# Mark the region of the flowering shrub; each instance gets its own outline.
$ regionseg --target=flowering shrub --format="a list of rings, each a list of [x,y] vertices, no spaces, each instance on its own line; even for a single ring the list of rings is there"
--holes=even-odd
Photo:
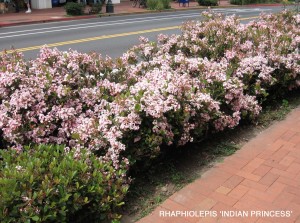
[[[169,36],[160,35],[157,44],[141,37],[141,44],[134,47],[116,61],[93,54],[83,54],[75,51],[61,52],[56,49],[43,48],[38,59],[27,62],[23,60],[21,54],[15,53],[11,56],[4,54],[0,60],[0,126],[4,139],[17,149],[31,143],[45,143],[64,144],[73,148],[85,147],[98,153],[105,160],[113,160],[116,169],[121,159],[127,162],[128,157],[134,160],[144,156],[156,156],[162,144],[171,144],[182,145],[189,141],[202,138],[206,133],[235,127],[242,118],[252,118],[259,114],[262,101],[267,99],[269,94],[277,94],[287,90],[299,87],[300,82],[299,73],[299,31],[300,15],[289,12],[284,12],[278,15],[262,15],[260,20],[251,22],[245,25],[239,23],[236,17],[224,17],[205,12],[206,21],[188,22],[182,26],[182,34]]]
[[[11,57],[3,56],[1,61],[0,92],[0,124],[4,137],[18,149],[25,145],[32,143],[42,143],[65,144],[71,147],[78,147],[85,146],[92,150],[100,150],[101,155],[105,156],[109,160],[113,160],[118,166],[118,154],[126,147],[119,141],[126,130],[136,129],[141,120],[131,112],[132,106],[122,94],[127,89],[127,85],[122,83],[122,80],[117,78],[114,72],[117,68],[109,58],[103,60],[96,55],[90,55],[73,52],[61,52],[44,48],[39,58],[33,61],[25,62],[19,54],[15,53]],[[108,72],[112,72],[111,76],[107,76]],[[131,123],[126,126],[125,122]]]
[[[158,44],[143,39],[141,44],[132,48],[130,52],[143,61],[131,72],[141,76],[137,84],[144,93],[140,100],[144,109],[146,116],[157,119],[156,123],[162,123],[169,128],[161,130],[170,137],[170,142],[176,142],[180,145],[199,137],[208,130],[219,131],[227,127],[232,128],[238,124],[241,118],[254,118],[261,110],[260,103],[267,99],[269,94],[279,94],[285,91],[299,86],[300,82],[299,74],[300,70],[299,61],[299,21],[300,15],[295,15],[289,12],[285,12],[279,15],[262,15],[261,19],[245,25],[239,23],[236,17],[232,16],[224,18],[220,15],[214,15],[208,12],[203,14],[208,18],[202,22],[189,22],[183,25],[182,34],[169,36],[159,35]],[[155,129],[160,128],[153,124]],[[138,92],[130,90],[134,94]],[[132,85],[131,89],[137,87]]]
[[[122,200],[127,191],[126,169],[121,168],[116,172],[111,163],[103,162],[85,149],[78,151],[73,150],[69,151],[62,146],[48,146],[42,145],[38,147],[25,147],[22,153],[18,153],[14,150],[0,150],[0,188],[0,222],[83,222],[82,220],[93,222],[106,219],[117,219],[116,208],[123,204]]]

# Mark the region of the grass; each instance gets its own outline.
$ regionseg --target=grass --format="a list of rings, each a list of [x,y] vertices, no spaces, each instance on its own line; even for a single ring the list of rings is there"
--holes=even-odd
[[[267,127],[275,121],[283,120],[290,111],[300,105],[300,90],[290,94],[286,95],[284,99],[272,101],[265,105],[264,110],[254,123],[247,123],[240,126],[235,129],[226,131],[212,136],[206,140],[200,143],[189,144],[181,148],[171,148],[167,157],[159,158],[146,170],[139,171],[133,175],[133,181],[128,195],[125,201],[126,205],[123,211],[125,215],[130,216],[132,219],[137,220],[149,214],[161,203],[167,198],[184,186],[198,178],[208,169],[213,166],[216,162],[221,162],[225,157],[233,154],[258,133]]]

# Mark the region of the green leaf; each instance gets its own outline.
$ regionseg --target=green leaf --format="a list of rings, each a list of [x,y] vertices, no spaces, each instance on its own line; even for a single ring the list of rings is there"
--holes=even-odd
[[[80,136],[79,133],[72,133],[71,137],[73,138],[71,139],[75,139],[80,140]]]
[[[29,181],[32,185],[34,179],[33,175],[31,175]]]
[[[117,206],[121,206],[125,204],[125,202],[121,202],[116,205]]]
[[[33,194],[33,198],[32,196],[33,200],[37,198],[37,193],[35,191]]]
[[[141,110],[141,105],[140,104],[136,104],[135,106],[135,110],[136,112],[140,112]]]
[[[39,221],[40,218],[37,216],[33,216],[32,219],[34,221]]]
[[[48,80],[50,82],[52,82],[52,77],[48,71],[46,74],[47,81]]]

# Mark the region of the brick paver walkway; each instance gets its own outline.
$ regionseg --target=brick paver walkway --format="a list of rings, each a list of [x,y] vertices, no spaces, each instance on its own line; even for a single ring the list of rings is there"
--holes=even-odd
[[[183,189],[173,195],[163,203],[152,213],[148,216],[140,220],[139,223],[177,223],[216,222],[241,223],[245,222],[254,223],[300,223],[300,107],[289,114],[286,120],[276,123],[249,142],[239,151],[214,167],[208,171],[199,179],[183,188]],[[232,217],[225,217],[224,214],[231,214]]]

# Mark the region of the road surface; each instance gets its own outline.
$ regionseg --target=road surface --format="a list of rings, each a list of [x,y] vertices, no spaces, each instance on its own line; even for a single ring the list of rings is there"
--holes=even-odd
[[[156,36],[160,33],[171,34],[181,32],[178,28],[182,23],[188,20],[200,20],[202,10],[191,10],[183,11],[128,15],[124,16],[102,17],[97,18],[71,21],[63,21],[59,22],[7,27],[0,29],[0,50],[9,49],[13,48],[23,52],[27,59],[33,59],[37,57],[40,47],[46,44],[52,47],[56,47],[61,50],[65,50],[72,49],[81,52],[88,52],[95,51],[104,55],[108,55],[114,58],[119,56],[129,48],[138,43],[138,37],[143,36],[147,37],[151,40],[156,40]],[[274,13],[282,10],[282,7],[256,7],[238,8],[219,8],[213,9],[213,11],[229,15],[235,14],[241,17],[243,22],[248,22],[256,17],[261,13]]]

